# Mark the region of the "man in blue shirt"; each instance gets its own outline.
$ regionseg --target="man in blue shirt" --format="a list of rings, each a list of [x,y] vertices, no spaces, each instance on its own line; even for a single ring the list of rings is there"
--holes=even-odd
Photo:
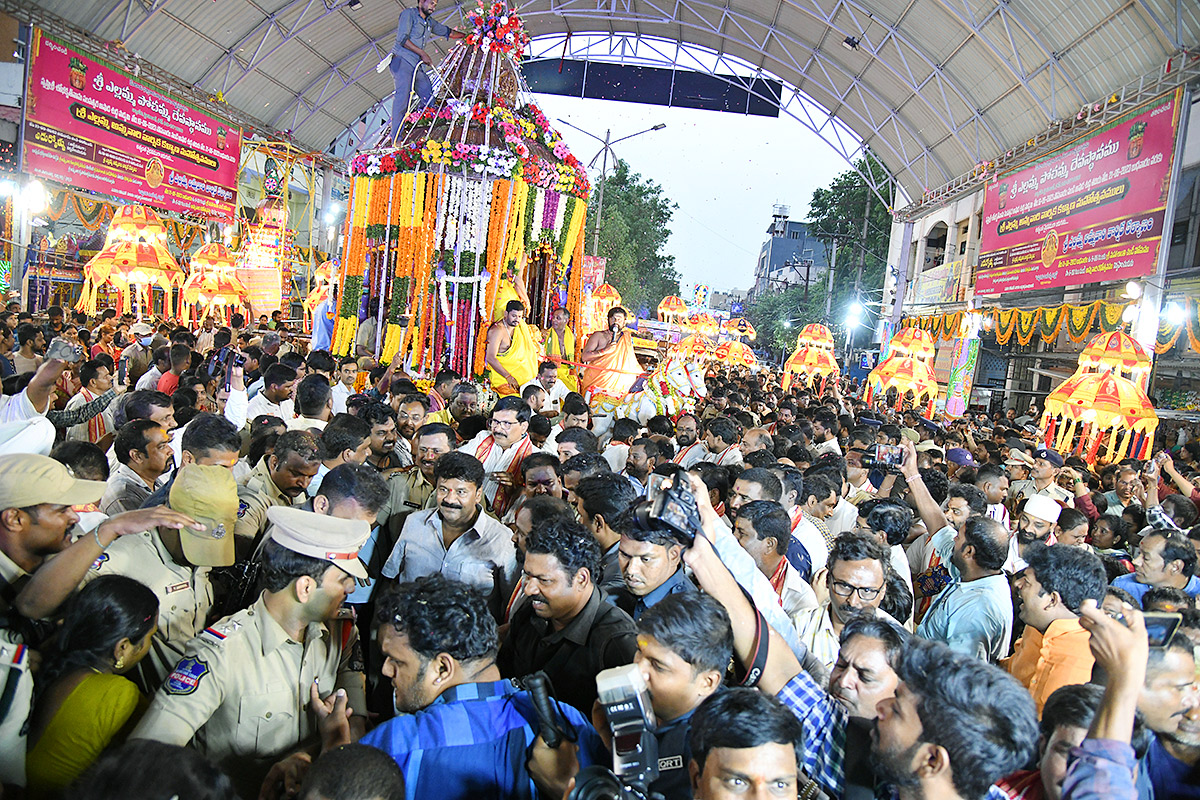
[[[1009,533],[995,520],[985,516],[974,516],[969,518],[956,539],[950,559],[959,577],[938,593],[916,632],[922,638],[943,642],[955,651],[994,662],[1008,655],[1013,623],[1013,607],[1008,580],[1002,569],[1009,552]]]
[[[480,797],[535,798],[538,792],[526,766],[530,750],[539,732],[531,695],[502,679],[495,663],[498,647],[497,626],[481,597],[467,586],[437,574],[406,583],[379,600],[377,618],[384,661],[383,675],[392,681],[396,709],[404,714],[382,724],[359,740],[390,754],[402,768],[409,797],[434,797],[457,800]],[[560,704],[558,709],[577,735],[579,766],[608,761],[603,746],[591,725],[573,708]],[[327,720],[324,739],[324,750],[348,742],[348,727],[331,736]],[[327,704],[323,712],[335,720],[346,713],[343,705]]]
[[[1163,529],[1155,529],[1141,540],[1139,555],[1134,560],[1135,570],[1134,574],[1121,576],[1112,582],[1113,586],[1126,590],[1141,603],[1146,592],[1155,587],[1166,587],[1180,589],[1193,598],[1200,596],[1200,579],[1195,575],[1197,563],[1196,552],[1191,542],[1185,535]]]
[[[611,601],[637,621],[644,612],[671,594],[697,591],[682,569],[682,544],[665,524],[651,518],[648,525],[638,520],[634,506],[624,512],[613,521],[612,527],[622,535],[618,547],[618,558],[625,586],[611,595]]]
[[[416,7],[404,9],[399,16],[397,34],[388,66],[394,78],[395,89],[391,119],[391,139],[395,139],[413,91],[419,95],[421,109],[429,105],[433,96],[432,85],[426,73],[418,68],[423,62],[429,69],[433,67],[432,57],[425,50],[431,37],[436,35],[456,39],[463,39],[466,34],[452,29],[432,17],[439,0],[418,0]]]

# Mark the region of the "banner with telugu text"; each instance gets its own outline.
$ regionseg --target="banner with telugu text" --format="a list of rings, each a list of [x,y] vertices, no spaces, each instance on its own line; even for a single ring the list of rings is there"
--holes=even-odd
[[[1124,280],[1154,273],[1162,237],[1180,108],[1181,90],[1175,90],[1030,164],[996,177],[985,188],[981,251],[975,285],[976,294],[982,295]]]
[[[231,221],[234,215],[241,132],[227,121],[205,114],[98,58],[73,49],[64,42],[35,28],[32,41],[23,139],[25,167],[30,173],[64,185],[110,195],[166,210]]]

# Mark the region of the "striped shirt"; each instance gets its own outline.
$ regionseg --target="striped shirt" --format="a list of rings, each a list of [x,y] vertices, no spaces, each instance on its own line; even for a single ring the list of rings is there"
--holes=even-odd
[[[359,743],[378,748],[396,760],[404,774],[406,791],[408,798],[438,797],[442,800],[466,800],[481,797],[497,797],[531,800],[539,795],[526,767],[527,751],[540,729],[530,694],[515,687],[510,681],[459,684],[443,692],[432,704],[412,715],[404,715],[391,719],[365,735]],[[580,768],[596,763],[603,765],[608,757],[596,732],[578,711],[564,703],[557,706],[578,735]]]

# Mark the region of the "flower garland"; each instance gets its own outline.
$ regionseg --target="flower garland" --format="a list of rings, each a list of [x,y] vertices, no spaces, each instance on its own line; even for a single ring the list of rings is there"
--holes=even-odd
[[[476,29],[465,37],[467,45],[480,48],[487,52],[508,55],[518,59],[530,40],[521,20],[514,10],[509,9],[505,3],[494,2],[487,6],[480,0],[475,11],[469,12],[467,16]]]
[[[1039,320],[1037,328],[1039,336],[1043,342],[1052,342],[1057,340],[1065,315],[1063,306],[1040,309]]]
[[[1077,343],[1082,341],[1087,337],[1094,322],[1100,305],[1100,300],[1083,306],[1070,305],[1067,309],[1066,319],[1068,340]]]
[[[1035,310],[1017,310],[1016,336],[1018,344],[1022,346],[1026,346],[1030,344],[1035,331],[1038,315]]]
[[[351,186],[350,213],[347,218],[345,235],[346,243],[342,264],[341,287],[341,300],[331,346],[334,355],[348,355],[357,332],[359,307],[363,286],[363,276],[366,260],[366,234],[365,225],[372,194],[372,182],[365,177],[357,177]]]
[[[1012,335],[1016,325],[1016,309],[998,309],[996,312],[996,329],[995,333],[997,342],[1002,345],[1007,344]]]

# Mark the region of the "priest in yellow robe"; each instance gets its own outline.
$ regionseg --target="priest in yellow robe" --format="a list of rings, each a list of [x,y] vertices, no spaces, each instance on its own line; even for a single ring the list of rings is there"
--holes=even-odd
[[[569,391],[578,391],[574,367],[568,363],[575,360],[576,341],[574,333],[569,325],[570,313],[564,306],[554,310],[552,318],[552,327],[545,331],[544,353],[547,359],[558,364],[558,377]]]
[[[624,328],[627,315],[624,309],[618,306],[611,309],[607,314],[608,328],[591,334],[581,355],[581,361],[588,366],[583,369],[580,381],[581,392],[588,401],[596,395],[620,400],[626,395],[643,371],[634,353],[632,334]]]

